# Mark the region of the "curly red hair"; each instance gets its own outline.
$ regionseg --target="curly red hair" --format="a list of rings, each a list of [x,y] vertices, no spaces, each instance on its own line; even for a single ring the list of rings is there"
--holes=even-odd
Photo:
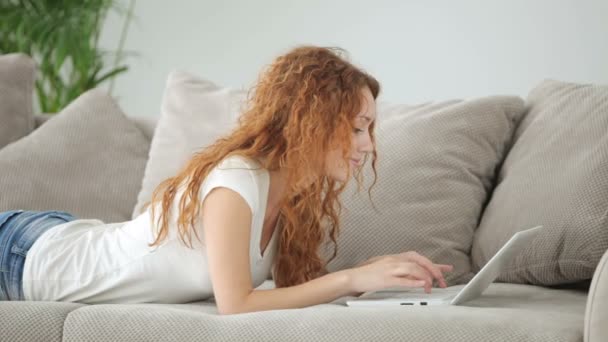
[[[338,197],[347,184],[335,181],[324,174],[327,153],[331,147],[339,146],[346,161],[351,155],[354,117],[361,111],[363,103],[362,89],[368,88],[376,99],[381,87],[376,79],[353,65],[342,56],[343,49],[308,46],[300,46],[279,57],[260,74],[258,81],[248,92],[245,110],[241,115],[234,130],[203,150],[197,151],[176,176],[164,180],[153,192],[152,199],[146,206],[158,202],[163,206],[156,225],[160,227],[159,234],[151,246],[159,244],[167,237],[169,212],[178,188],[184,181],[188,184],[179,202],[178,230],[181,240],[191,247],[193,233],[200,239],[194,227],[200,213],[199,189],[207,174],[223,159],[230,155],[236,154],[264,161],[263,167],[269,170],[287,170],[287,190],[280,206],[277,229],[280,229],[280,239],[273,270],[273,278],[277,287],[293,286],[313,279],[327,272],[326,266],[337,254],[338,248],[336,240],[339,233],[341,205]],[[334,246],[333,256],[325,263],[319,255],[319,249],[327,231]],[[376,179],[376,147],[373,122],[369,129],[373,147],[371,165]],[[354,173],[361,189],[362,174],[358,171]],[[150,215],[153,219],[156,205],[152,205]],[[306,183],[304,188],[298,185]]]

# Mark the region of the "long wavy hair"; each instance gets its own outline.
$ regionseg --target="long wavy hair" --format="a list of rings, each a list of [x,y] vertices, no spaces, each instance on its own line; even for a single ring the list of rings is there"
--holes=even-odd
[[[362,90],[367,86],[376,99],[381,87],[377,80],[348,61],[342,48],[330,47],[300,46],[278,57],[262,71],[255,85],[249,90],[243,111],[238,120],[236,128],[207,147],[196,152],[176,175],[165,180],[154,190],[151,201],[143,207],[151,205],[150,218],[155,218],[155,208],[158,201],[162,206],[155,226],[160,228],[155,240],[150,246],[158,245],[166,238],[169,230],[169,214],[178,189],[182,183],[188,182],[179,202],[178,228],[180,239],[192,249],[192,232],[200,239],[194,227],[200,213],[199,189],[207,174],[225,158],[235,154],[263,161],[262,167],[271,170],[286,170],[286,189],[283,200],[279,205],[279,215],[276,228],[280,230],[279,244],[273,267],[273,278],[277,287],[297,285],[327,273],[326,265],[337,256],[338,248],[336,240],[339,233],[341,205],[338,197],[348,184],[330,179],[325,173],[327,152],[333,148],[340,148],[344,159],[348,161],[351,155],[354,118],[362,110],[363,102]],[[334,246],[333,255],[325,263],[319,255],[319,247],[328,233]],[[373,145],[372,162],[374,181],[369,190],[369,196],[377,178],[376,165],[377,156],[373,122],[369,129]],[[352,171],[349,164],[349,180],[355,174],[360,191],[363,179],[360,168]],[[365,164],[369,155],[365,155]]]

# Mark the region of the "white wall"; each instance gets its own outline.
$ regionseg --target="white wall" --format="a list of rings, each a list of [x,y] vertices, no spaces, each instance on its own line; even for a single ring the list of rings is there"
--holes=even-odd
[[[505,94],[525,96],[532,87],[544,78],[553,78],[566,81],[608,84],[608,0],[430,0],[426,1],[270,0],[183,0],[170,2],[161,0],[140,0],[135,3],[136,20],[131,24],[126,43],[127,50],[138,52],[139,57],[127,59],[132,69],[117,79],[113,92],[126,112],[132,116],[158,115],[166,78],[171,69],[187,70],[225,86],[246,88],[253,84],[261,68],[276,56],[299,44],[330,45],[343,47],[350,52],[352,61],[377,77],[383,86],[382,100],[405,103]],[[102,38],[102,45],[113,50],[117,46],[122,23],[111,16],[106,23]]]

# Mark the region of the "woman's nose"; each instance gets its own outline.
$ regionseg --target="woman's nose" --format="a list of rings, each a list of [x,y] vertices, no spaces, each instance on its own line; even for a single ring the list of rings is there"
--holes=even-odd
[[[359,149],[360,152],[364,152],[366,153],[373,152],[373,143],[372,141],[371,136],[368,132],[363,140],[360,142]]]

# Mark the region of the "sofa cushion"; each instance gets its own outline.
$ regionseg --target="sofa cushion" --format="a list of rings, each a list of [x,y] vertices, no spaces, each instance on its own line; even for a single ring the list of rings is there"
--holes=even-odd
[[[161,341],[166,340],[189,341],[416,341],[421,342],[452,341],[502,341],[567,342],[582,341],[586,293],[572,290],[555,290],[526,285],[508,284],[492,284],[481,297],[462,306],[449,306],[378,308],[354,308],[345,306],[344,302],[353,297],[343,297],[331,303],[296,309],[264,311],[224,316],[219,316],[215,303],[208,301],[177,305],[164,304],[98,305],[86,306],[72,312],[65,321],[64,341]]]
[[[142,132],[150,143],[154,134],[155,127],[158,120],[158,116],[130,116],[126,114],[128,119],[132,121]],[[34,130],[41,126],[55,115],[41,114],[35,114],[34,116],[35,126]]]
[[[34,120],[32,108],[33,103],[34,85],[36,68],[33,60],[28,56],[21,54],[9,54],[0,56],[0,148],[30,133],[34,127]]]
[[[445,273],[446,281],[453,285],[467,282],[472,276],[469,253],[479,218],[494,185],[495,170],[503,159],[510,144],[514,130],[524,111],[523,99],[513,96],[492,96],[468,100],[453,100],[416,105],[384,104],[378,108],[378,123],[376,131],[378,158],[378,179],[372,190],[371,203],[367,191],[356,194],[356,182],[351,182],[342,196],[343,208],[341,233],[338,240],[338,256],[329,265],[329,271],[349,268],[373,256],[399,253],[413,250],[438,263],[455,265],[454,271]],[[364,169],[365,191],[373,181],[373,173],[368,164]],[[333,245],[326,243],[325,260],[333,253]]]
[[[46,302],[4,301],[0,301],[0,327],[2,327],[2,332],[0,335],[0,341],[62,341],[65,319],[70,312],[85,305],[76,303]]]
[[[148,159],[136,204],[132,214],[133,219],[139,215],[144,204],[149,201],[154,190],[162,181],[169,177],[174,176],[194,152],[212,143],[222,134],[226,133],[235,125],[241,108],[241,104],[245,97],[245,91],[219,86],[209,81],[181,71],[173,71],[168,77],[161,107],[161,115],[158,119],[152,140]]]
[[[38,210],[65,210],[80,218],[94,218],[109,222],[119,222],[129,220],[139,190],[148,152],[148,139],[123,113],[111,97],[101,90],[91,90],[82,95],[39,128],[20,140],[0,150],[0,207],[0,211],[15,209]]]
[[[149,142],[151,142],[154,134],[155,128],[157,124],[158,118],[157,116],[127,116],[145,135]]]
[[[39,127],[54,116],[54,114],[48,114],[44,113],[42,114],[35,114],[34,117],[34,129],[36,129]]]
[[[608,114],[608,86],[569,83],[546,79],[532,90],[527,99],[528,112],[517,129],[514,145],[506,158],[498,176],[498,184],[484,213],[475,236],[472,252],[473,268],[478,271],[514,233],[538,225],[543,225],[544,229],[530,245],[522,251],[499,277],[499,281],[548,285],[574,282],[591,278],[601,257],[608,248]]]

